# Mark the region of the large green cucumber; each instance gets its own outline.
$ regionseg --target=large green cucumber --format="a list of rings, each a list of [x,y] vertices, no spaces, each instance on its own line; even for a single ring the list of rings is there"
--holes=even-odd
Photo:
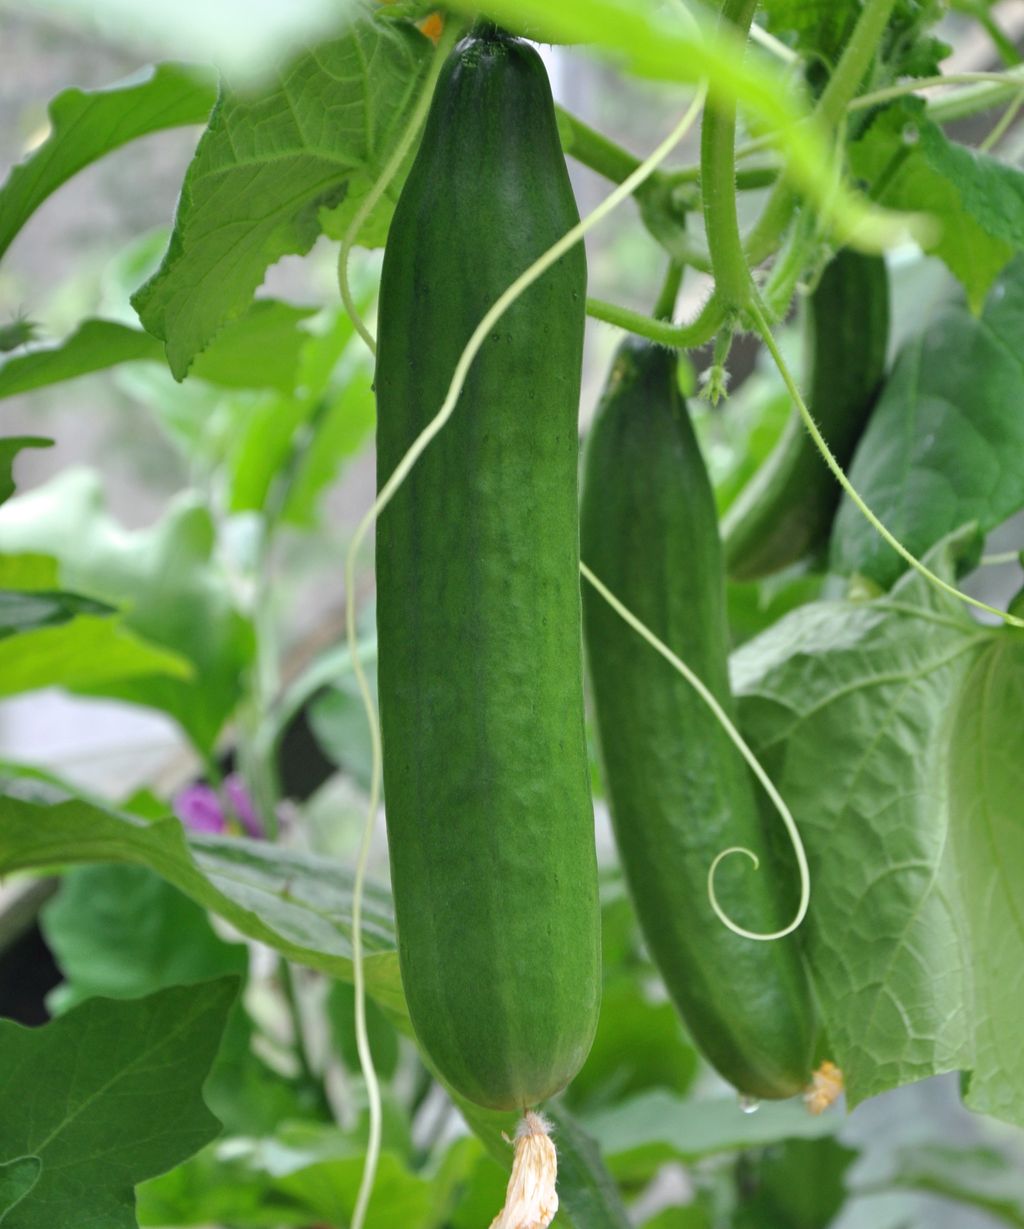
[[[440,1072],[459,1093],[481,1106],[508,1109],[535,1105],[565,1085],[581,1065],[593,1039],[600,994],[599,922],[593,820],[584,729],[578,527],[577,433],[586,275],[584,249],[577,245],[514,304],[482,346],[450,422],[428,448],[380,519],[377,534],[377,612],[386,812],[402,974],[415,1034]],[[395,211],[386,248],[381,285],[377,374],[379,484],[384,482],[444,399],[456,364],[471,333],[502,291],[578,220],[542,61],[529,45],[497,33],[476,33],[459,44],[442,72],[418,154]]]
[[[842,249],[827,266],[806,307],[804,352],[808,363],[804,384],[808,407],[842,468],[847,468],[871,413],[885,372],[889,327],[889,291],[884,258]],[[736,580],[749,580],[768,575],[817,550],[827,542],[841,493],[795,409],[776,447],[724,515],[722,527],[727,573]]]
[[[707,892],[707,873],[715,856],[726,847],[744,845],[762,857],[759,871],[739,855],[723,861],[715,878],[720,900],[729,917],[749,929],[764,933],[784,926],[795,908],[781,887],[786,873],[774,863],[748,769],[709,709],[682,677],[616,614],[594,589],[584,594],[586,644],[608,796],[623,866],[649,949],[695,1041],[714,1066],[745,1095],[776,1099],[797,1093],[809,1082],[816,1028],[809,986],[794,935],[772,943],[745,939],[728,930],[712,911]],[[733,708],[729,687],[723,566],[712,490],[678,385],[676,356],[633,339],[621,347],[587,444],[582,509],[582,558],[605,585],[695,671],[729,713]]]

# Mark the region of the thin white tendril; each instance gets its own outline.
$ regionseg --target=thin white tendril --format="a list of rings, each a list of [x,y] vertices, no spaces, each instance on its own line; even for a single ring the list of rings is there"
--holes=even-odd
[[[893,548],[907,564],[913,568],[931,584],[954,598],[997,617],[1013,627],[1024,627],[1024,620],[973,597],[940,578],[906,548],[879,519],[856,490],[833,454],[809,411],[768,326],[762,307],[755,295],[749,306],[751,317],[782,378],[803,422],[815,445],[833,475],[864,517],[889,546]]]
[[[355,603],[355,571],[359,550],[370,528],[385,509],[425,449],[445,425],[453,413],[473,361],[497,320],[538,278],[644,182],[688,132],[703,106],[706,88],[702,85],[681,120],[655,150],[586,217],[557,241],[501,294],[474,330],[454,370],[447,395],[439,410],[410,446],[359,523],[347,551],[345,566],[346,633],[354,672],[371,733],[372,760],[370,794],[355,874],[352,908],[352,955],[357,1049],[366,1086],[370,1120],[368,1145],[362,1178],[350,1229],[363,1229],[380,1154],[382,1118],[379,1082],[374,1067],[367,1034],[361,920],[364,882],[380,795],[382,768],[381,736],[374,701],[363,669],[356,632]]]
[[[580,572],[612,609],[680,674],[703,700],[758,779],[783,821],[793,848],[799,872],[801,888],[798,909],[792,921],[782,929],[768,933],[754,932],[739,926],[730,919],[719,903],[714,885],[715,874],[720,863],[732,854],[743,854],[751,860],[756,868],[760,865],[757,855],[746,847],[734,846],[721,851],[713,860],[708,870],[707,893],[714,912],[727,928],[740,936],[759,941],[773,941],[789,935],[801,925],[806,915],[810,899],[810,873],[805,850],[797,825],[786,803],[763,767],[717,699],[697,675],[603,584],[585,563],[581,561]]]
[[[376,353],[375,339],[362,318],[352,295],[348,274],[349,258],[364,224],[401,167],[426,118],[439,74],[449,51],[461,27],[449,18],[434,52],[424,85],[408,123],[383,170],[355,213],[344,236],[339,253],[338,268],[338,282],[343,305],[353,325],[372,353]],[[361,1229],[354,1221],[351,1229]]]

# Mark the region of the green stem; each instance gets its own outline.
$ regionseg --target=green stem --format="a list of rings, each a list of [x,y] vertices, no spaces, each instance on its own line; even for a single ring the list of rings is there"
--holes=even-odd
[[[710,341],[725,320],[727,313],[716,291],[711,297],[693,322],[688,325],[675,325],[598,299],[588,298],[586,306],[587,314],[593,318],[623,329],[670,348],[685,349],[695,348]]]
[[[582,164],[614,183],[621,183],[640,166],[641,161],[622,147],[563,108],[556,107],[559,132],[564,153],[573,157]]]
[[[287,1009],[294,1038],[294,1049],[302,1080],[317,1098],[319,1107],[332,1117],[329,1101],[322,1081],[313,1068],[305,1035],[305,1031],[293,973],[290,963],[285,957],[279,956],[277,962],[278,979]]]
[[[740,233],[737,209],[735,167],[736,104],[734,99],[717,98],[712,95],[705,110],[701,133],[701,187],[706,231],[717,293],[730,308],[742,308],[750,298],[752,283]],[[748,36],[758,0],[723,0],[719,25],[733,25],[744,40]]]
[[[975,87],[969,90],[955,91],[927,102],[927,116],[938,123],[947,123],[999,105],[1013,97],[1024,84],[1024,67],[992,72],[972,72],[954,73],[919,79],[878,89],[849,100],[846,108],[849,112],[872,108],[886,102],[917,93],[922,90],[950,85],[962,85]]]
[[[1024,103],[1024,89],[1006,109],[1001,117],[979,146],[979,152],[987,153],[1000,141],[1012,125]]]
[[[657,319],[671,321],[674,313],[676,301],[683,277],[683,265],[673,259],[669,265],[664,281],[654,308],[653,316]]]
[[[815,109],[816,116],[831,130],[837,129],[843,120],[851,100],[855,97],[875,57],[895,4],[895,0],[867,0],[843,53]]]
[[[873,60],[896,0],[867,0],[837,65],[815,109],[814,116],[832,132],[839,128]],[[780,238],[792,218],[797,196],[786,179],[779,179],[760,217],[749,233],[745,245],[747,259],[753,264],[758,264],[777,249]]]

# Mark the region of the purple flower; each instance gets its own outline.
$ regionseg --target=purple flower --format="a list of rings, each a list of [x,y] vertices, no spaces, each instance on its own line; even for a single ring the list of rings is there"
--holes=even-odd
[[[186,787],[173,798],[173,810],[187,828],[200,832],[222,834],[237,828],[239,823],[248,835],[261,840],[266,835],[262,824],[256,815],[250,796],[240,775],[231,773],[223,782],[223,796],[207,783],[199,783]]]

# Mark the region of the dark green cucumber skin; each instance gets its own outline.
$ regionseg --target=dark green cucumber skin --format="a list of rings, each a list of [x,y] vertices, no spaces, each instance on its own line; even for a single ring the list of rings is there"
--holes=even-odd
[[[805,320],[805,352],[809,362],[804,391],[808,406],[839,464],[846,470],[876,401],[885,372],[889,329],[889,288],[884,258],[842,249],[828,265],[809,300]],[[751,580],[776,572],[826,545],[842,491],[794,410],[775,449],[725,513],[722,526],[727,572],[735,580]]]
[[[402,976],[415,1034],[440,1073],[459,1093],[483,1107],[518,1110],[551,1096],[570,1080],[590,1050],[599,1007],[600,947],[596,862],[583,707],[577,460],[586,267],[582,246],[576,246],[534,284],[499,321],[474,362],[452,419],[428,448],[378,522],[376,554],[380,697],[387,824]],[[559,142],[547,74],[532,47],[496,34],[460,42],[442,73],[417,157],[396,208],[383,263],[376,384],[379,485],[444,401],[458,357],[481,317],[512,281],[579,220]]]
[[[794,936],[768,944],[734,935],[714,915],[707,894],[707,871],[717,853],[733,845],[747,846],[763,859],[759,871],[738,854],[721,864],[715,880],[722,907],[739,925],[763,933],[787,923],[796,905],[784,903],[776,868],[748,769],[710,711],[689,684],[588,586],[583,597],[586,645],[608,797],[623,867],[649,949],[699,1049],[740,1092],[758,1098],[783,1098],[797,1093],[809,1083],[816,1028],[810,988]],[[729,688],[724,578],[713,493],[677,381],[675,355],[632,339],[621,348],[586,446],[581,526],[583,560],[614,594],[696,672],[731,716],[734,710]]]

